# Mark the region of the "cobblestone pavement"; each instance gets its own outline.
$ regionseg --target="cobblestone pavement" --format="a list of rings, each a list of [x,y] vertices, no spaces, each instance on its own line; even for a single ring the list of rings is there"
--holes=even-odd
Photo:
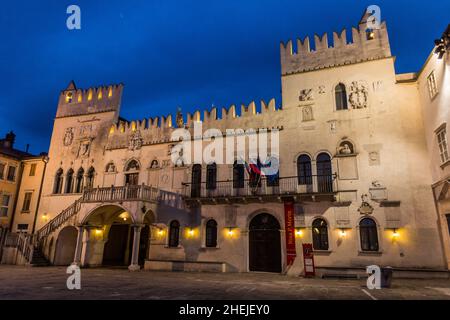
[[[81,290],[68,290],[66,286],[67,275],[65,268],[58,267],[36,268],[9,266],[0,266],[0,299],[161,299],[197,299],[201,300],[216,299],[236,299],[240,300],[257,299],[281,299],[285,300],[300,299],[347,299],[356,300],[379,299],[443,299],[450,300],[450,280],[406,280],[394,279],[392,289],[372,290],[365,289],[365,280],[332,280],[296,278],[273,274],[256,273],[242,274],[191,273],[171,272],[150,272],[146,271],[130,272],[125,269],[81,269]]]

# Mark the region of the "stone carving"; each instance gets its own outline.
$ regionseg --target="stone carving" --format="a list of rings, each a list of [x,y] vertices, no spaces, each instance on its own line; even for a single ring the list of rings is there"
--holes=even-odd
[[[304,89],[300,91],[299,101],[300,100],[301,102],[312,101],[313,99],[313,90],[311,89]]]
[[[74,129],[72,126],[71,128],[67,128],[65,131],[65,133],[63,141],[64,146],[70,146],[72,144],[74,136]]]
[[[116,172],[116,168],[114,164],[114,162],[113,164],[112,162],[108,164],[106,168],[106,172],[109,173],[114,173]]]
[[[374,208],[367,202],[368,200],[368,196],[367,194],[363,194],[361,197],[362,203],[359,209],[358,210],[359,213],[362,214],[366,215],[367,214],[372,214],[374,210]]]
[[[159,167],[159,163],[157,159],[155,159],[151,162],[150,169],[158,169]]]
[[[312,106],[304,106],[302,110],[302,114],[303,122],[310,121],[314,120],[313,115],[313,111],[311,107]]]
[[[379,152],[375,151],[373,151],[369,153],[369,165],[373,166],[381,164],[380,163],[380,157]]]
[[[133,133],[130,137],[129,144],[129,150],[138,150],[142,147],[143,143],[143,141],[140,130],[138,130],[134,132]]]
[[[347,141],[342,141],[338,149],[338,153],[341,155],[347,155],[354,154],[354,148],[353,144]]]
[[[337,121],[335,120],[331,120],[333,121],[329,121],[330,127],[330,132],[334,134],[335,133],[337,132]]]
[[[368,104],[368,90],[366,86],[361,82],[353,81],[350,87],[351,92],[349,96],[349,101],[353,109],[359,109],[366,108]]]
[[[319,94],[325,94],[326,93],[325,88],[326,87],[322,85],[320,86],[319,87]]]
[[[89,155],[91,142],[88,140],[84,140],[86,141],[82,141],[80,144],[78,155],[80,157],[88,157]]]

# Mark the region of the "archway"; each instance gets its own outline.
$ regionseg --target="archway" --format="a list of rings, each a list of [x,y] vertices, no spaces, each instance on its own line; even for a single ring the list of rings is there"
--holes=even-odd
[[[281,273],[282,268],[281,265],[281,248],[280,225],[277,219],[273,216],[267,213],[260,213],[251,220],[249,228],[249,270],[252,271],[268,272]]]
[[[61,266],[65,266],[69,265],[73,262],[76,246],[78,231],[74,226],[68,226],[61,230],[57,238],[54,262],[54,265]]]
[[[89,232],[89,237],[90,241],[85,244],[88,246],[84,251],[83,265],[96,266],[126,266],[130,264],[133,241],[133,228],[132,226],[135,222],[132,215],[124,208],[118,205],[108,205],[98,207],[89,214],[83,223],[86,227],[86,232]]]

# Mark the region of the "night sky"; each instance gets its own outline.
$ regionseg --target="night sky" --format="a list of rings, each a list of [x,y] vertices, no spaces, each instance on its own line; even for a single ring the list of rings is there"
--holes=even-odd
[[[418,71],[433,48],[433,41],[441,35],[450,20],[450,0],[410,1],[348,1],[228,0],[181,0],[104,1],[2,1],[0,13],[0,113],[1,136],[11,129],[17,133],[17,148],[24,149],[27,143],[31,144],[31,153],[47,152],[59,93],[73,79],[79,88],[118,83],[125,83],[121,115],[130,120],[175,113],[178,105],[182,107],[183,112],[250,102],[275,97],[280,105],[280,86],[279,43],[290,39],[328,32],[331,39],[332,32],[356,26],[366,6],[376,4],[382,8],[382,19],[387,21],[393,55],[397,56],[396,67],[398,73]],[[66,9],[72,3],[81,7],[81,30],[69,31],[66,26]]]

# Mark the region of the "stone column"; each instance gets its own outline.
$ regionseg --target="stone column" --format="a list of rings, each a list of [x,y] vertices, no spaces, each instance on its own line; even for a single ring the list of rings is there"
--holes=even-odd
[[[84,230],[85,230],[84,226],[79,226],[77,227],[78,231],[77,240],[76,244],[76,248],[74,258],[74,262],[71,264],[74,265],[81,266],[81,259],[83,244],[83,238]]]
[[[84,226],[85,232],[84,231],[84,236],[82,242],[83,246],[82,244],[83,249],[82,251],[81,266],[86,267],[88,266],[90,261],[89,261],[91,253],[91,230],[96,227],[90,226]]]
[[[139,256],[140,236],[143,225],[131,225],[134,229],[133,243],[132,254],[131,263],[129,267],[127,268],[131,271],[136,271],[140,270],[139,261],[138,263]]]

